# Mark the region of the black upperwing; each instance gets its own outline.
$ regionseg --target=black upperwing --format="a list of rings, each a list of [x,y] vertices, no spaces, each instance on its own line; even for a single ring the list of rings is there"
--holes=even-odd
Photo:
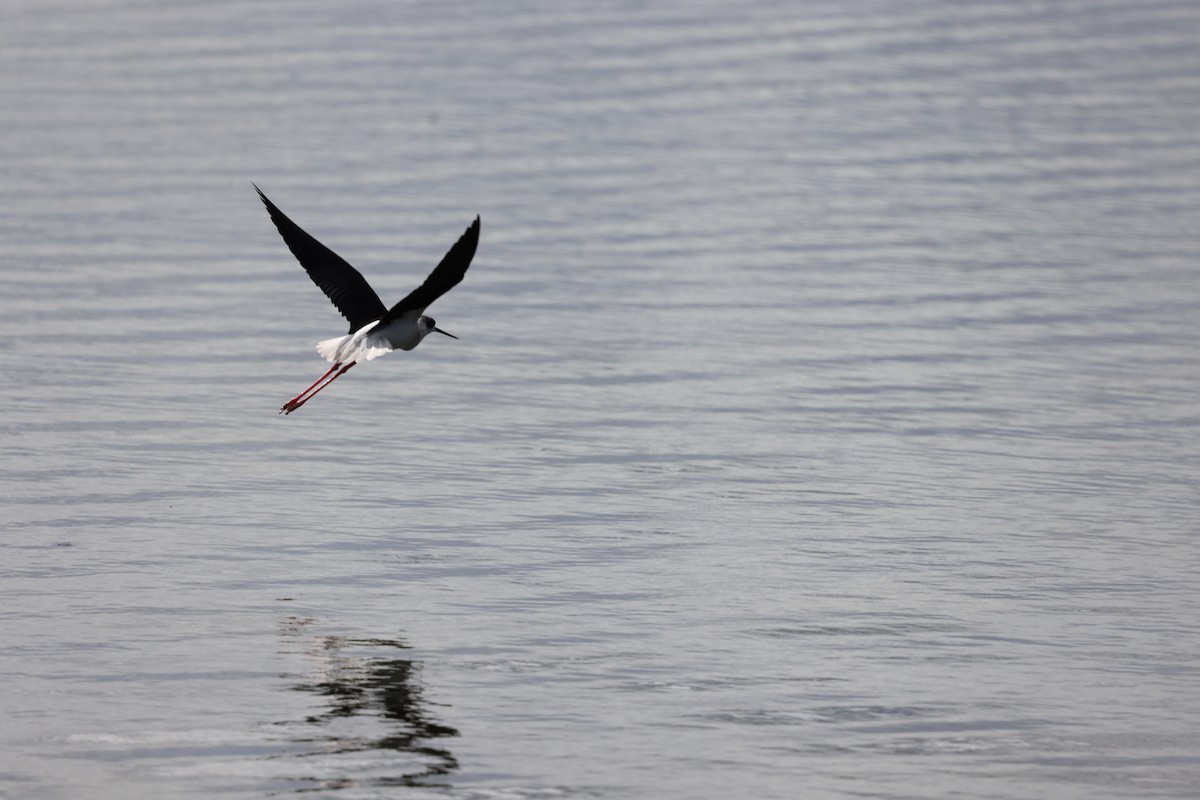
[[[321,289],[350,324],[350,334],[385,315],[388,310],[364,277],[346,261],[299,227],[278,209],[257,186],[252,183],[266,207],[271,218],[289,249],[299,261],[315,284]]]
[[[420,314],[430,305],[462,280],[476,251],[480,233],[480,220],[478,215],[457,242],[447,253],[421,286],[416,289],[392,307],[383,318],[384,323],[408,314]]]

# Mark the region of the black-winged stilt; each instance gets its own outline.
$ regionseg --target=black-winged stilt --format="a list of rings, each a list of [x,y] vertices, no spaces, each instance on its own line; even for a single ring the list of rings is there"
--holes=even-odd
[[[477,248],[481,222],[478,216],[423,283],[391,308],[387,309],[361,273],[294,223],[276,207],[256,185],[253,184],[286,244],[316,284],[349,322],[349,334],[319,342],[316,349],[333,366],[308,388],[285,403],[279,412],[289,415],[361,360],[369,361],[395,349],[412,350],[430,333],[437,332],[453,338],[459,338],[436,327],[434,319],[423,315],[424,310],[463,279]]]

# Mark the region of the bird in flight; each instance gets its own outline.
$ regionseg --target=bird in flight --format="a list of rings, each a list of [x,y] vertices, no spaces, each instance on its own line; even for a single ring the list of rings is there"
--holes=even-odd
[[[349,322],[349,334],[319,342],[315,349],[333,366],[315,382],[280,408],[281,415],[292,413],[361,360],[370,361],[395,349],[412,350],[430,333],[437,332],[452,338],[459,338],[437,327],[433,318],[424,315],[425,309],[462,280],[477,249],[481,222],[478,216],[421,285],[388,310],[361,273],[290,220],[256,185],[253,184],[285,243],[315,283]]]

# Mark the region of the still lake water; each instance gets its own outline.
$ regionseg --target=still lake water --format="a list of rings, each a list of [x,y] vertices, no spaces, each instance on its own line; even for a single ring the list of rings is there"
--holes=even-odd
[[[1200,402],[1200,135],[1200,6],[1193,2],[596,2],[26,2],[5,2],[0,37],[0,348],[3,462],[0,507],[0,799],[315,798],[1188,798],[1200,795]],[[419,282],[477,212],[483,241],[468,279],[430,311],[456,335],[360,367],[290,418],[274,411],[325,368],[311,347],[344,325],[284,247],[249,185],[253,179],[294,219],[361,269],[390,304]]]

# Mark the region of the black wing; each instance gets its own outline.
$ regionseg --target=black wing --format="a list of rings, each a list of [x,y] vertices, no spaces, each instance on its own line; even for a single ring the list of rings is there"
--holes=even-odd
[[[294,223],[276,207],[256,185],[252,184],[258,193],[286,244],[312,279],[350,323],[350,334],[369,323],[379,319],[386,313],[386,308],[364,277],[357,270]]]
[[[383,318],[384,322],[390,321],[409,313],[420,314],[427,307],[459,283],[463,278],[477,249],[480,231],[480,220],[478,215],[458,241],[447,253],[421,286],[417,288],[391,308]]]

